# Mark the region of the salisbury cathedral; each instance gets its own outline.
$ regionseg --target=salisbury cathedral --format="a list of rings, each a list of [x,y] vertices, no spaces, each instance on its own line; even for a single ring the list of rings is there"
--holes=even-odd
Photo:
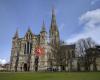
[[[98,55],[100,47],[91,42],[89,38],[88,41],[89,43],[90,41],[91,43],[90,47],[85,47],[88,49],[86,51],[84,48],[83,54],[81,54],[79,53],[83,50],[78,48],[80,48],[80,45],[73,44],[67,45],[60,41],[60,35],[56,21],[56,17],[54,9],[52,11],[51,23],[49,31],[49,35],[48,35],[46,30],[44,20],[43,22],[41,30],[39,34],[33,34],[31,29],[29,27],[24,37],[20,38],[17,30],[13,38],[12,39],[12,45],[10,61],[10,70],[13,71],[48,71],[46,70],[53,71],[83,71],[88,70],[93,71],[100,70],[100,62],[99,64],[100,57]],[[38,52],[42,53],[39,55],[37,55],[37,51]],[[96,55],[95,55],[91,53],[96,53]],[[87,55],[85,52],[85,51],[88,53]],[[85,41],[83,40],[83,42],[87,42]],[[89,54],[90,52],[91,54],[91,55]],[[42,50],[39,49],[41,48]],[[89,46],[88,44],[87,46]],[[37,49],[39,50],[36,50]]]

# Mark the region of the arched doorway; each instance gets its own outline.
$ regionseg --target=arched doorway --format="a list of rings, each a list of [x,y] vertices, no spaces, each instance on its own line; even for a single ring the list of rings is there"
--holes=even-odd
[[[35,63],[34,61],[35,66],[35,70],[37,73],[38,69],[38,65],[39,61],[38,62],[39,58],[37,55],[35,58]]]
[[[64,65],[61,65],[61,71],[65,71],[66,70]]]
[[[24,63],[24,71],[27,71],[27,63]]]

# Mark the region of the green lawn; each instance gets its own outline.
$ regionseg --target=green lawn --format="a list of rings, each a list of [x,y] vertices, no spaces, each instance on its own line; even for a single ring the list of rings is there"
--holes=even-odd
[[[2,72],[4,73],[0,73],[0,80],[100,80],[100,72],[32,72],[34,73],[30,72],[31,73],[26,72],[22,73],[24,72],[20,73],[16,72],[18,73],[12,73]]]

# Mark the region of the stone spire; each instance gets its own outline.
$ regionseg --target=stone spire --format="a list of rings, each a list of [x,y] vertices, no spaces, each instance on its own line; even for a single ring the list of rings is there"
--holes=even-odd
[[[44,21],[43,19],[42,28],[40,34],[40,44],[44,45],[46,42],[47,34]]]
[[[29,26],[27,32],[32,32]]]
[[[58,30],[56,22],[56,19],[55,10],[53,6],[52,10],[52,14],[51,25],[51,29],[56,30]]]
[[[56,19],[55,10],[56,9],[52,8],[52,22],[55,22],[56,24]]]
[[[41,32],[46,32],[46,30],[44,20],[43,21],[42,28]]]
[[[52,9],[52,13],[51,24],[49,32],[50,44],[53,45],[58,46],[59,44],[60,39],[59,38],[59,31],[57,26],[56,21],[55,9],[53,7]]]
[[[17,28],[15,34],[13,38],[16,39],[14,38],[19,38],[18,31],[18,30]]]

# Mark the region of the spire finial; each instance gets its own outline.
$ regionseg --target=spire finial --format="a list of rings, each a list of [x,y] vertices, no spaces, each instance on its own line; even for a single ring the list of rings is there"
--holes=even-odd
[[[28,32],[31,32],[31,29],[29,25],[28,28]]]
[[[45,27],[45,23],[43,19],[43,22],[42,27]]]
[[[14,38],[18,38],[19,37],[18,32],[18,28],[17,28],[15,33]]]
[[[55,15],[55,7],[53,5],[52,10],[52,15]]]
[[[45,23],[43,19],[42,27],[42,31],[45,31]]]
[[[52,16],[51,23],[51,27],[54,27],[56,28],[57,24],[56,26],[56,21],[55,9],[56,8],[52,7]],[[55,26],[54,26],[54,25],[55,25]]]

